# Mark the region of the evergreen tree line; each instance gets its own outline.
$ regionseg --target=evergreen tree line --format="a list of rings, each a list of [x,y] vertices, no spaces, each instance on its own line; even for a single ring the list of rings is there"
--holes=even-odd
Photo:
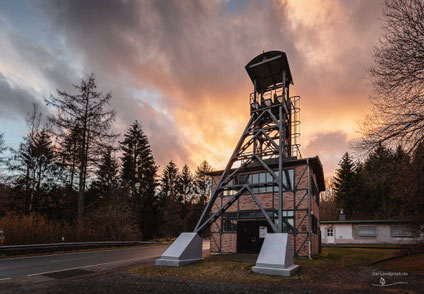
[[[327,215],[333,219],[335,215],[334,210],[343,209],[347,219],[383,219],[408,220],[415,224],[417,228],[424,224],[424,143],[420,143],[411,155],[405,152],[400,146],[393,150],[380,145],[371,152],[364,161],[355,162],[350,154],[346,152],[341,159],[332,185],[333,197],[326,197],[324,201]],[[333,209],[328,209],[329,203],[333,203]]]
[[[0,133],[0,172],[1,178],[0,200],[4,204],[1,213],[5,214],[11,211],[18,215],[41,214],[50,220],[71,223],[79,227],[94,223],[99,228],[108,227],[109,239],[136,238],[150,239],[157,237],[173,237],[184,231],[191,231],[205,206],[210,193],[210,181],[205,173],[212,170],[211,166],[205,161],[198,166],[193,174],[186,164],[181,170],[171,161],[164,168],[162,174],[158,175],[158,167],[155,162],[148,139],[137,121],[130,125],[121,142],[116,142],[117,135],[111,132],[115,114],[114,110],[107,110],[112,94],[97,91],[94,74],[84,77],[79,85],[74,85],[75,93],[60,91],[44,100],[52,108],[54,115],[44,118],[35,105],[27,120],[28,131],[17,149],[7,148],[3,137]]]

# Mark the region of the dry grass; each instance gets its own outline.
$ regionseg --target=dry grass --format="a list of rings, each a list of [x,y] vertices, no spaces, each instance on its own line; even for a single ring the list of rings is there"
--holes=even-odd
[[[396,272],[406,272],[410,274],[414,274],[424,276],[424,254],[416,254],[403,257],[385,261],[378,264],[379,268],[389,271]]]
[[[256,283],[257,281],[257,275],[251,273],[250,269],[254,265],[255,261],[254,260],[248,261],[234,261],[225,256],[211,256],[200,262],[179,268],[167,267],[163,267],[143,266],[132,271],[135,273],[147,276],[181,277],[191,279],[206,279],[210,281],[223,281],[231,283],[234,282],[241,283],[239,282]],[[278,278],[265,276],[260,276],[266,282],[274,282],[278,280]]]
[[[316,256],[312,260],[302,259],[297,259],[295,263],[301,265],[301,273],[290,278],[284,278],[260,275],[252,272],[251,267],[255,265],[256,255],[219,255],[207,257],[203,261],[184,267],[177,268],[165,267],[144,266],[133,270],[134,273],[146,276],[176,277],[199,280],[217,281],[231,283],[247,283],[269,285],[285,285],[296,284],[304,282],[319,282],[324,281],[342,284],[348,279],[356,279],[352,275],[372,262],[386,258],[392,257],[400,254],[400,250],[365,249],[347,248],[324,248],[322,253]]]
[[[156,241],[156,242],[164,245],[168,245],[172,244],[175,240],[177,238],[173,237],[175,238],[155,238],[154,241]]]

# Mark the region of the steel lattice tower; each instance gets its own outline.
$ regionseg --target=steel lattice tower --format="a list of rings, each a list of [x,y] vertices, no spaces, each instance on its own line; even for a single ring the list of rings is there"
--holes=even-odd
[[[275,233],[283,231],[283,204],[282,197],[283,191],[291,191],[293,186],[289,181],[289,176],[283,168],[284,160],[292,160],[300,157],[297,141],[299,134],[299,96],[289,97],[289,88],[293,81],[286,54],[280,51],[268,51],[257,56],[248,63],[245,68],[254,86],[254,91],[250,95],[250,118],[230,159],[217,184],[215,189],[193,232],[199,232],[214,222],[243,194],[250,194],[272,228]],[[278,193],[278,224],[274,223],[259,202],[254,192],[255,188],[273,186]],[[246,172],[253,166],[260,166],[272,176],[272,181],[257,184],[251,183],[240,174]],[[221,206],[219,210],[209,216],[211,209],[219,195],[225,191],[231,191],[235,194]],[[274,167],[278,161],[278,169],[269,167],[272,161]]]

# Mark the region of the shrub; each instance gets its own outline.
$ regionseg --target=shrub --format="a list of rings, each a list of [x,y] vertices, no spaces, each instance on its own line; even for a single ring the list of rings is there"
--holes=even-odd
[[[34,213],[27,215],[19,215],[15,213],[7,213],[4,217],[0,218],[0,227],[4,232],[5,239],[4,245],[13,245],[36,244],[61,242],[63,235],[65,242],[104,241],[112,241],[135,240],[139,239],[141,235],[135,223],[135,218],[130,208],[125,205],[121,206],[114,206],[110,204],[93,211],[89,217],[85,217],[82,223],[77,223],[62,222],[55,220],[48,220],[45,216]]]

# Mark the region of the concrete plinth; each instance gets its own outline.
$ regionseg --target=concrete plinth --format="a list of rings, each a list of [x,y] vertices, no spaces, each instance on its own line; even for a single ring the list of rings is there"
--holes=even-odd
[[[181,233],[180,235],[162,255],[155,263],[156,266],[175,266],[173,267],[183,266],[197,261],[202,260],[202,240],[197,233]]]
[[[297,271],[301,267],[298,265],[294,265],[293,251],[289,237],[287,233],[268,233],[266,236],[257,260],[256,266],[252,267],[252,270],[257,273],[267,275],[284,276],[289,277]]]

